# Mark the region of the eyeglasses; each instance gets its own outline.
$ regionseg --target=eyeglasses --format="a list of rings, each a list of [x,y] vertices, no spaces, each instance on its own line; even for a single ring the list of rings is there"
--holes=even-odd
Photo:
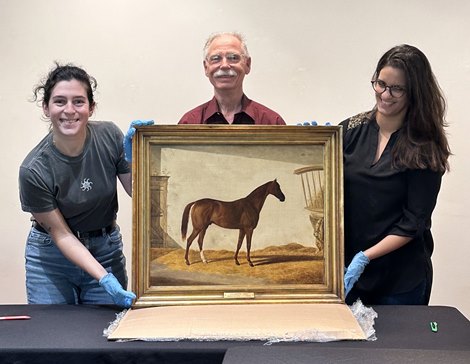
[[[376,92],[379,94],[382,94],[388,89],[391,96],[397,98],[399,98],[403,96],[406,92],[406,91],[405,87],[397,85],[394,85],[388,86],[384,81],[380,80],[372,80],[371,83],[374,90]]]
[[[220,64],[223,60],[225,58],[228,64],[236,64],[240,62],[244,56],[240,54],[236,53],[227,53],[224,55],[220,54],[216,54],[209,56],[206,58],[209,64],[213,65]]]

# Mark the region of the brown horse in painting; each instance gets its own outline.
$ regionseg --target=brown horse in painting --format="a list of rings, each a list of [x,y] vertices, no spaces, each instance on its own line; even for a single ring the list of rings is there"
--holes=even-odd
[[[282,202],[286,199],[276,179],[264,184],[256,188],[247,197],[228,202],[205,198],[189,203],[185,208],[182,217],[181,233],[184,242],[186,236],[190,210],[191,210],[191,219],[193,230],[187,240],[185,256],[186,265],[190,265],[188,255],[191,244],[195,238],[199,235],[198,242],[201,258],[204,263],[208,263],[203,254],[203,242],[206,231],[209,225],[213,223],[221,227],[229,229],[239,229],[239,234],[238,243],[234,257],[236,265],[240,265],[238,258],[238,254],[245,236],[246,236],[247,251],[247,260],[250,266],[254,266],[251,260],[250,255],[252,234],[258,223],[260,212],[268,195],[272,194]]]

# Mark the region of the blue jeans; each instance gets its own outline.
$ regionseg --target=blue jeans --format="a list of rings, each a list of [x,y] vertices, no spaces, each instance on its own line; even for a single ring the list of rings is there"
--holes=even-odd
[[[48,234],[39,231],[32,227],[27,240],[25,252],[26,284],[28,304],[114,304],[111,296],[100,286],[98,282],[87,273],[66,259]],[[109,272],[113,273],[125,289],[127,288],[127,275],[125,267],[125,258],[122,251],[123,244],[119,227],[116,225],[112,232],[101,236],[80,240],[101,265]]]

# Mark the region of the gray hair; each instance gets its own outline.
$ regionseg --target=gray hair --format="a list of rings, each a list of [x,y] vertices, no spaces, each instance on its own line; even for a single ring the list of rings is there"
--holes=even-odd
[[[238,39],[241,43],[243,54],[245,57],[249,57],[249,54],[246,43],[245,38],[241,33],[237,32],[219,32],[211,34],[207,40],[203,49],[203,53],[204,59],[206,59],[208,54],[208,50],[212,42],[217,38],[221,36],[232,36]]]

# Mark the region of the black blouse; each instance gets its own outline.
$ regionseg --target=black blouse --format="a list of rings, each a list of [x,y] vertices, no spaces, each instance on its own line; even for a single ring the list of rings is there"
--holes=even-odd
[[[374,245],[388,235],[399,235],[413,238],[408,244],[382,257],[372,260],[356,284],[357,289],[379,295],[387,295],[407,292],[418,286],[422,281],[432,275],[431,255],[433,250],[433,241],[431,233],[431,215],[435,206],[442,179],[442,173],[429,170],[399,170],[392,167],[392,149],[401,131],[393,133],[379,160],[374,164],[377,149],[379,129],[374,112],[367,112],[352,117],[342,122],[343,130],[344,172],[345,259],[345,265],[349,264],[355,254]]]

